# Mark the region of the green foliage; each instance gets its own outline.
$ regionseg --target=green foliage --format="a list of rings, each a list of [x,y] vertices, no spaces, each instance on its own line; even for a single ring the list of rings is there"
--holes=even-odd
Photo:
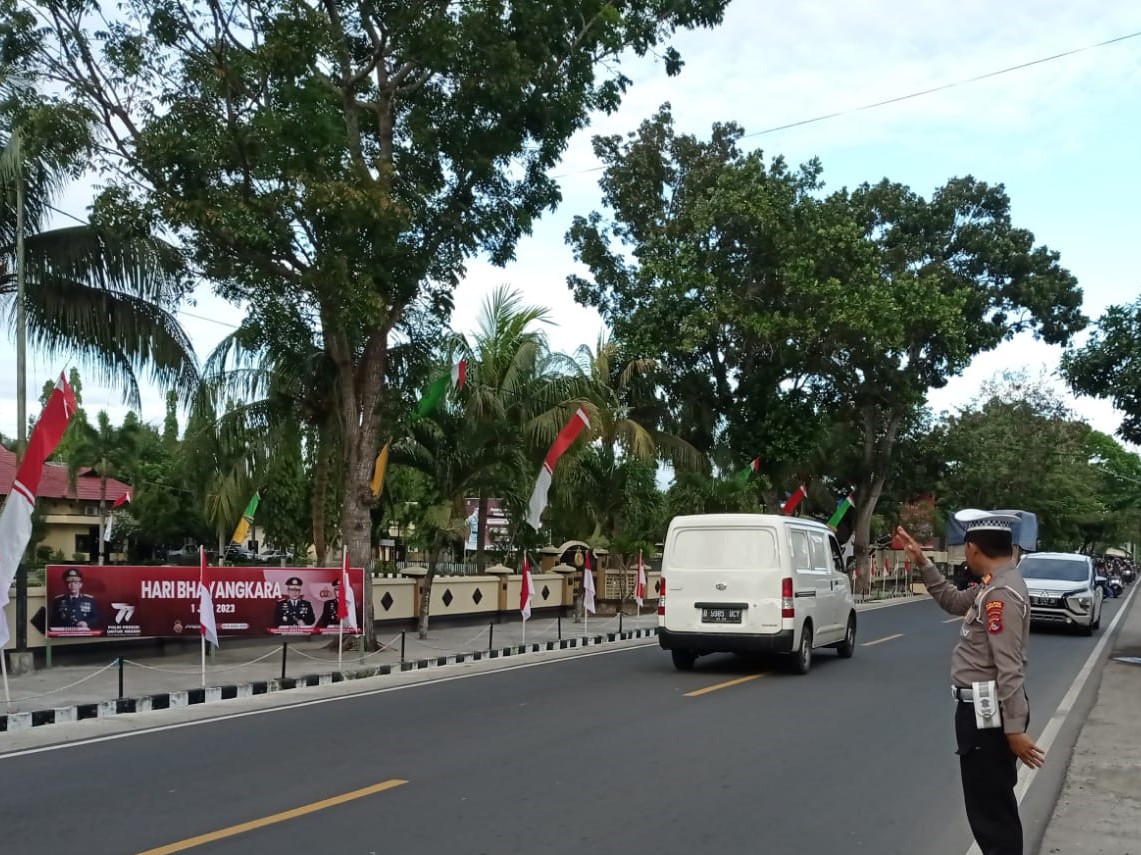
[[[1019,332],[1031,331],[1052,343],[1064,343],[1084,324],[1075,277],[1059,266],[1057,253],[1035,245],[1032,233],[1012,226],[1005,189],[969,177],[952,179],[927,198],[888,180],[822,195],[820,163],[813,161],[796,170],[737,147],[743,131],[734,124],[715,125],[708,142],[675,132],[668,105],[627,138],[595,138],[595,151],[605,167],[601,185],[608,214],[577,216],[566,238],[592,275],[568,278],[577,300],[596,307],[639,356],[664,354],[661,381],[680,433],[708,452],[725,442],[739,461],[759,453],[778,488],[818,475],[839,478],[856,488],[856,543],[863,559],[875,506],[892,471],[895,442],[918,413],[926,393],[966,367],[973,357]],[[828,450],[838,437],[859,455],[840,472]]]
[[[1110,400],[1123,415],[1119,434],[1131,443],[1141,443],[1141,298],[1132,304],[1109,307],[1098,321],[1096,329],[1083,346],[1066,352],[1062,361],[1062,371],[1076,393]]]
[[[160,222],[184,238],[193,262],[225,297],[246,302],[277,344],[274,358],[319,349],[335,371],[329,389],[340,425],[337,468],[343,491],[342,531],[359,561],[367,549],[371,464],[384,439],[385,379],[392,335],[414,337],[422,316],[444,318],[467,260],[480,252],[502,265],[538,217],[560,201],[559,187],[548,172],[594,111],[614,111],[630,81],[615,68],[622,54],[646,55],[678,29],[717,25],[729,0],[591,0],[452,4],[420,2],[307,5],[288,0],[240,2],[228,11],[222,28],[209,0],[140,0],[123,9],[108,32],[97,9],[65,0],[37,0],[49,24],[41,39],[23,29],[28,51],[80,104],[107,119],[114,165],[135,173],[129,181],[112,180],[95,207],[104,221],[124,226]],[[676,74],[683,64],[676,50],[665,50],[666,72]]]

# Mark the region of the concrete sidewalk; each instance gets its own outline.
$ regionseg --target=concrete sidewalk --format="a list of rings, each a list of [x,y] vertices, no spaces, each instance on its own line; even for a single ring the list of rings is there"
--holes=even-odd
[[[1133,597],[1116,638],[1111,641],[1109,658],[1105,665],[1096,699],[1075,744],[1063,787],[1039,850],[1040,855],[1141,855],[1141,608],[1139,595]]]
[[[657,628],[657,612],[647,607],[641,616],[590,617],[585,623],[538,614],[525,625],[514,614],[502,623],[447,625],[432,628],[428,639],[420,641],[415,630],[379,630],[380,650],[367,654],[345,650],[339,670],[335,638],[315,636],[291,639],[284,653],[281,639],[223,639],[220,648],[206,660],[205,685],[214,691],[203,693],[200,642],[196,639],[169,640],[162,648],[124,654],[121,666],[114,655],[82,664],[60,665],[9,678],[12,703],[6,710],[0,696],[0,731],[39,727],[51,724],[231,698],[411,670],[510,656],[513,665],[519,653],[645,639],[651,644]],[[856,605],[859,612],[921,599],[913,596]],[[160,696],[172,693],[189,693],[189,697],[167,698]]]
[[[518,654],[521,644],[559,647],[561,641],[604,643],[621,634],[649,636],[658,619],[648,608],[642,616],[596,617],[576,624],[571,618],[536,617],[527,623],[525,638],[521,619],[498,624],[452,625],[432,629],[428,639],[420,641],[415,630],[379,630],[380,650],[366,654],[347,649],[342,653],[340,671],[352,676],[372,676],[402,670],[448,664],[461,657],[468,660]],[[0,696],[0,716],[103,704],[112,701],[202,689],[202,658],[198,638],[173,640],[158,650],[124,654],[122,664],[113,655],[98,663],[56,666],[9,678],[11,705],[6,709]],[[219,648],[205,660],[205,686],[216,687],[271,683],[268,691],[315,683],[306,677],[330,676],[338,671],[337,641],[328,635],[290,638],[285,649],[281,639],[223,639]],[[105,716],[110,710],[80,711],[78,718]],[[36,726],[52,723],[37,716]],[[74,715],[63,715],[60,720],[73,721]]]

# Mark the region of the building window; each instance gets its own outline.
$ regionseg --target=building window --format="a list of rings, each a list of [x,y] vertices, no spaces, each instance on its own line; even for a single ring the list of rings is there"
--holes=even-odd
[[[75,534],[75,548],[74,552],[77,554],[89,555],[91,551],[91,538],[90,534]]]

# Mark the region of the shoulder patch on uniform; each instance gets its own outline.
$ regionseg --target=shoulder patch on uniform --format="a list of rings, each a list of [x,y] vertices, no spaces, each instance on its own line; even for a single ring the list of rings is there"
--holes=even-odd
[[[1003,629],[1003,611],[1006,604],[1001,600],[997,599],[986,603],[985,608],[987,619],[987,627],[989,632],[993,634],[1000,633]]]

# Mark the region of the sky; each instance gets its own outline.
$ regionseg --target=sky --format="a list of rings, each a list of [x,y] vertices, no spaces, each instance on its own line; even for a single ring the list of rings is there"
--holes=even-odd
[[[742,144],[797,164],[819,156],[830,190],[890,178],[926,196],[951,177],[966,175],[1005,185],[1012,199],[1012,220],[1055,250],[1081,283],[1085,313],[1095,320],[1108,305],[1132,301],[1141,291],[1141,273],[1137,272],[1135,199],[1141,198],[1141,172],[1134,165],[1141,132],[1141,37],[867,110],[855,108],[968,79],[1141,31],[1141,7],[1129,0],[1107,0],[1087,6],[1064,0],[955,0],[862,0],[733,0],[719,29],[677,34],[672,40],[686,62],[682,75],[669,79],[656,59],[625,61],[623,71],[635,82],[620,110],[574,136],[558,169],[565,199],[517,247],[516,260],[504,269],[474,259],[455,295],[454,327],[468,332],[490,290],[504,282],[519,291],[527,302],[548,307],[554,322],[547,331],[553,347],[566,352],[596,341],[603,324],[595,311],[573,302],[565,277],[587,271],[576,264],[563,238],[573,216],[599,209],[598,164],[589,145],[593,134],[629,133],[668,100],[679,131],[707,137],[714,122],[735,121],[749,134]],[[969,405],[982,382],[1011,367],[1052,374],[1062,351],[1022,336],[978,357],[962,375],[928,397],[937,413]],[[179,315],[201,359],[241,321],[241,310],[215,297],[205,285]],[[1108,402],[1073,397],[1056,384],[1077,415],[1099,430],[1113,434],[1121,421]],[[120,392],[86,381],[83,395],[88,410],[105,408],[116,421],[125,411]],[[15,433],[15,371],[0,371],[0,433]],[[56,203],[65,212],[83,218],[98,178],[73,184]],[[32,355],[28,383],[31,412],[43,382],[61,369]],[[142,419],[159,423],[164,415],[160,390],[144,386]],[[16,365],[11,336],[0,341],[0,365]],[[778,131],[767,130],[835,112],[843,115]]]

